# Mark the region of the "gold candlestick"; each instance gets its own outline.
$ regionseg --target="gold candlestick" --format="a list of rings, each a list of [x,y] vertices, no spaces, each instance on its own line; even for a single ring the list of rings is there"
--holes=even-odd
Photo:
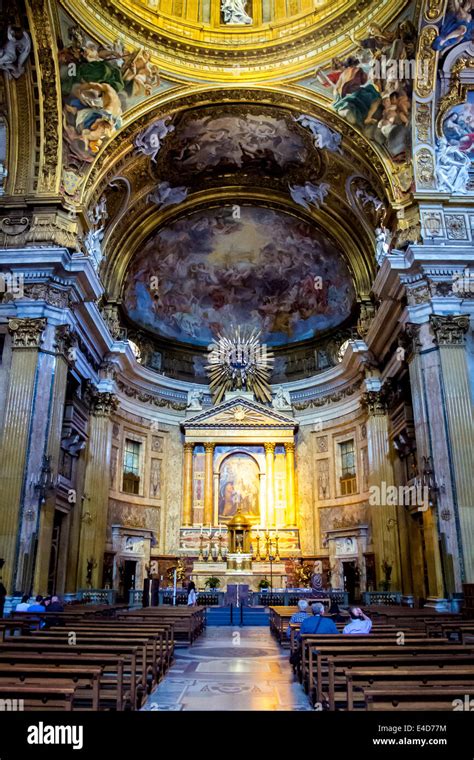
[[[217,561],[223,561],[222,550],[222,543],[223,537],[219,533],[218,538],[218,548]]]
[[[277,534],[275,537],[275,561],[280,561],[279,548],[279,538]]]
[[[200,538],[200,543],[199,550],[198,561],[202,561],[204,560],[203,549],[203,537],[201,533]]]
[[[256,537],[256,551],[255,560],[257,561],[261,561],[260,550],[260,537],[258,534]]]

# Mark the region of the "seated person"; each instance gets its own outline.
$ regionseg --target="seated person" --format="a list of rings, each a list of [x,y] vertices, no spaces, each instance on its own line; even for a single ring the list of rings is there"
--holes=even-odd
[[[295,623],[302,623],[306,618],[311,617],[311,613],[308,610],[308,602],[301,598],[298,602],[298,612],[294,613],[291,617],[289,623],[286,633],[287,638],[290,639],[291,635],[291,631],[290,624]]]
[[[48,606],[48,612],[64,612],[64,607],[62,603],[60,601],[59,597],[55,595],[53,595],[50,602]]]
[[[37,595],[34,603],[29,606],[28,608],[28,612],[45,612],[46,609],[43,603],[43,598],[41,595]]]
[[[313,616],[306,619],[301,623],[300,634],[337,634],[338,631],[334,622],[329,618],[323,617],[324,611],[324,605],[318,602],[311,605],[312,614]]]
[[[344,627],[343,632],[345,634],[369,634],[372,627],[372,622],[363,612],[359,607],[350,607],[349,610],[351,621]]]
[[[344,622],[347,620],[347,616],[341,614],[338,604],[334,601],[332,601],[328,614],[334,622]]]
[[[15,610],[15,612],[25,612],[29,609],[30,605],[29,600],[30,596],[26,594],[22,596],[21,601],[20,603],[16,605]]]

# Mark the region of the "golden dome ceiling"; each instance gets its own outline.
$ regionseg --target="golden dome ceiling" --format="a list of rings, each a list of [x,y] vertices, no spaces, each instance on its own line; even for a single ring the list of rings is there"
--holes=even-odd
[[[247,0],[246,11],[251,17],[252,24],[225,24],[221,9],[221,0],[64,0],[63,5],[89,32],[105,39],[115,38],[123,41],[124,45],[134,47],[142,45],[150,50],[153,60],[162,72],[175,77],[179,81],[255,81],[296,77],[310,72],[324,61],[345,53],[354,36],[362,37],[371,23],[385,28],[408,4],[407,0]]]

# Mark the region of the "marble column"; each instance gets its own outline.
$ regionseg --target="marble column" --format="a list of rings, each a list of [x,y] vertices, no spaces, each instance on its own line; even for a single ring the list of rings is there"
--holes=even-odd
[[[369,490],[375,487],[378,493],[383,494],[385,487],[393,486],[395,482],[389,436],[389,420],[383,390],[371,390],[365,394],[364,401],[368,411],[367,431],[369,466]],[[379,503],[371,505],[372,525],[372,535],[375,557],[377,586],[384,580],[383,561],[392,566],[391,581],[391,589],[401,591],[401,562],[398,529],[397,505],[392,506],[384,503],[382,498]]]
[[[266,524],[268,528],[275,527],[274,500],[274,461],[275,443],[264,443],[266,463],[266,509],[267,515]]]
[[[117,407],[117,397],[109,392],[101,392],[94,389],[90,395],[91,416],[89,422],[89,437],[86,455],[86,465],[81,523],[78,577],[78,587],[86,588],[87,564],[89,560],[93,560],[92,588],[100,587],[102,579],[103,557],[106,539],[109,489],[108,475],[110,468],[112,433],[110,418],[112,413]]]
[[[435,316],[431,315],[431,324],[439,350],[444,394],[444,401],[449,437],[449,453],[452,464],[457,510],[460,532],[462,557],[464,570],[464,582],[474,583],[474,500],[473,493],[474,453],[474,420],[465,346],[465,335],[469,326],[469,316],[463,315]]]
[[[8,327],[12,342],[12,357],[9,383],[5,406],[3,434],[1,442],[0,457],[0,555],[5,561],[3,569],[3,581],[8,593],[12,593],[14,583],[17,540],[20,528],[21,507],[31,423],[34,406],[34,400],[38,366],[38,356],[46,319],[9,319]]]
[[[296,527],[296,515],[295,492],[295,443],[285,443],[286,463],[286,492],[287,496],[286,515],[286,524],[290,527]]]
[[[183,526],[191,526],[193,523],[193,461],[194,443],[185,443],[183,448],[184,454],[183,492]]]
[[[213,524],[214,520],[213,497],[213,459],[215,444],[213,443],[204,443],[205,453],[204,482],[204,524]]]

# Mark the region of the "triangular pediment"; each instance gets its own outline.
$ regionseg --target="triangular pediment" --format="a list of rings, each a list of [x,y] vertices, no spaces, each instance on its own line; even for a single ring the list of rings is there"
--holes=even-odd
[[[237,397],[223,402],[212,408],[198,413],[181,424],[184,431],[207,428],[236,428],[240,429],[259,428],[274,428],[295,431],[299,424],[291,416],[244,397]]]

